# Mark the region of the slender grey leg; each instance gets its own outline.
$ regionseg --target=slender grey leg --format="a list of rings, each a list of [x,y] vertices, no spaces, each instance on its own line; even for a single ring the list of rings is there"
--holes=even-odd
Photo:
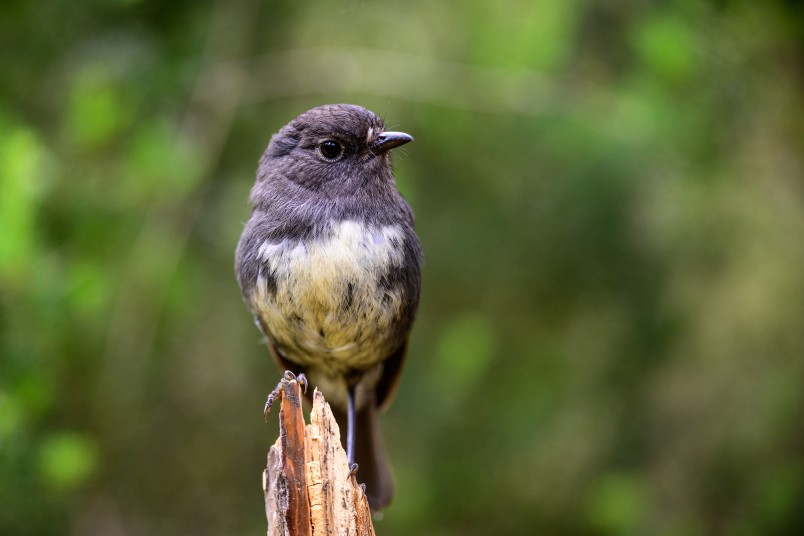
[[[348,390],[347,424],[347,453],[348,463],[350,467],[354,464],[355,424],[355,385],[349,385]]]

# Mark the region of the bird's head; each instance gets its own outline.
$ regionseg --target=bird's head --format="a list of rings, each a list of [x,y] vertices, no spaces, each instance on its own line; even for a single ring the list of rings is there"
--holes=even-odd
[[[412,141],[414,137],[402,132],[386,131],[379,116],[357,105],[337,104],[317,107],[303,113],[294,119],[273,136],[260,164],[260,179],[290,180],[307,190],[353,193],[363,187],[393,182],[388,151]]]

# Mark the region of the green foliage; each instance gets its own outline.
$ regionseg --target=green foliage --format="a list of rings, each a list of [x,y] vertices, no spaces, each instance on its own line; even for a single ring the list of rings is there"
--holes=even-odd
[[[445,378],[449,378],[448,389],[457,394],[462,393],[481,380],[493,355],[495,340],[488,321],[484,316],[468,313],[456,319],[444,329],[435,354],[436,362],[433,367],[438,376]]]
[[[0,242],[0,277],[4,280],[11,280],[24,277],[31,268],[34,261],[36,240],[35,231],[35,211],[44,189],[49,181],[44,163],[45,157],[45,149],[34,133],[27,129],[15,126],[0,116],[0,191],[4,192],[0,200],[0,232],[4,238]]]
[[[94,449],[88,440],[76,434],[63,434],[48,439],[43,443],[40,453],[39,471],[46,487],[61,491],[71,490],[77,488],[87,480],[94,470],[96,463]]]
[[[261,403],[279,376],[240,300],[231,265],[258,159],[273,132],[301,111],[324,102],[357,102],[384,115],[388,124],[417,138],[396,156],[397,181],[414,208],[427,259],[422,301],[399,394],[383,421],[399,492],[377,528],[379,534],[795,534],[804,532],[800,503],[804,492],[801,415],[804,408],[804,225],[801,180],[804,168],[802,9],[789,2],[673,2],[662,5],[548,0],[536,2],[171,2],[120,0],[109,2],[4,2],[0,8],[0,137],[0,534],[255,534],[265,529],[258,478],[276,428],[261,424]]]
[[[660,15],[652,19],[647,20],[636,29],[635,46],[637,52],[644,63],[648,74],[656,76],[658,80],[670,83],[688,82],[694,73],[696,58],[696,48],[695,37],[684,21],[672,15]]]
[[[639,533],[638,529],[640,519],[647,506],[644,502],[644,493],[639,488],[639,479],[626,475],[613,474],[604,476],[600,482],[594,483],[590,490],[587,509],[587,513],[591,525],[607,534],[632,534]]]

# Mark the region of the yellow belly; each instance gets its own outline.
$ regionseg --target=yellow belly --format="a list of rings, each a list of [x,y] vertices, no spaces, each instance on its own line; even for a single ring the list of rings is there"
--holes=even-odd
[[[264,267],[257,280],[257,290],[252,297],[252,308],[267,329],[267,334],[290,360],[305,365],[314,365],[337,371],[352,369],[367,369],[389,355],[401,341],[394,340],[394,327],[402,312],[402,296],[398,289],[390,289],[379,283],[383,275],[400,267],[403,260],[401,229],[393,226],[369,226],[352,221],[344,221],[335,226],[331,233],[315,240],[264,243],[259,252]],[[267,274],[271,274],[276,283],[275,292],[268,292]]]

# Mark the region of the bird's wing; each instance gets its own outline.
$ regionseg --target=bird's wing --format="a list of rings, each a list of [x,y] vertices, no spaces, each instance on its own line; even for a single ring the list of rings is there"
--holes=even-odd
[[[378,408],[382,410],[386,409],[392,400],[398,387],[401,371],[407,352],[407,339],[405,342],[383,362],[383,368],[381,376],[376,388],[376,400]]]

